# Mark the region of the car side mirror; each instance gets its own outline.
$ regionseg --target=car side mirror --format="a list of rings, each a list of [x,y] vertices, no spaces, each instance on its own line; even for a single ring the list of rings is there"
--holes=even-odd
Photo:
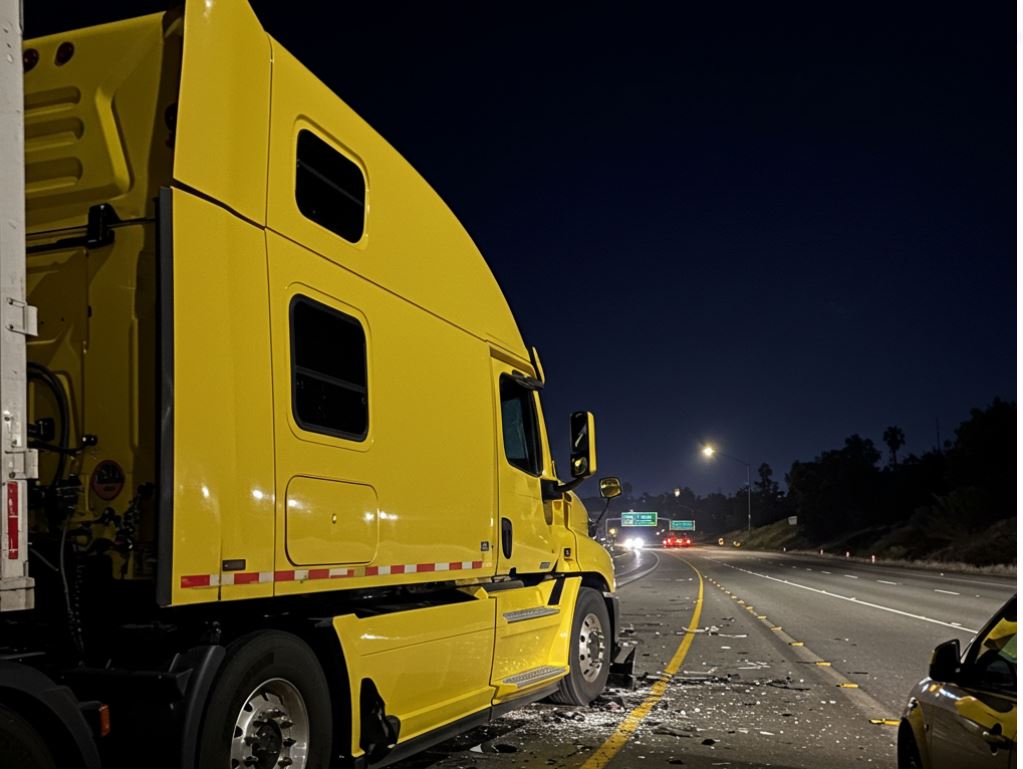
[[[597,471],[597,465],[595,441],[595,422],[592,412],[574,412],[571,416],[570,424],[571,430],[570,469],[573,479],[580,479],[592,476]]]
[[[960,667],[961,656],[960,643],[958,639],[952,639],[937,646],[933,651],[928,672],[929,677],[937,681],[953,681]]]
[[[622,486],[619,478],[615,477],[606,477],[599,480],[599,486],[600,496],[606,499],[611,499],[622,495]]]

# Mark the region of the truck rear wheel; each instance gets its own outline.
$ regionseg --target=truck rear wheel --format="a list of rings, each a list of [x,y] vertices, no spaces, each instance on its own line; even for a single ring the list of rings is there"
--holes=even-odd
[[[576,603],[569,649],[569,674],[561,680],[558,691],[549,698],[555,703],[569,705],[587,705],[604,691],[610,668],[612,642],[609,614],[602,596],[598,591],[585,587],[580,589]]]
[[[319,662],[310,647],[296,636],[278,631],[264,631],[248,635],[231,644],[207,705],[199,742],[199,768],[207,769],[327,769],[330,762],[333,723],[329,690]]]
[[[0,705],[0,769],[57,769],[56,761],[45,740],[32,724],[4,705]]]

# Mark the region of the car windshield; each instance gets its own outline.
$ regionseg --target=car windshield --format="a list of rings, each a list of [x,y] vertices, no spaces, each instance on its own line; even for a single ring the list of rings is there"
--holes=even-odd
[[[972,685],[982,688],[1000,691],[1015,691],[1017,654],[1016,647],[1017,636],[1016,603],[1013,599],[998,619],[982,637],[978,639],[974,659],[967,667],[966,671]]]

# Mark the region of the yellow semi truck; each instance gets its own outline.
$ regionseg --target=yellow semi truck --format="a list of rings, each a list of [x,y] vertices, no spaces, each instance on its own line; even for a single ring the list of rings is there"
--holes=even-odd
[[[181,9],[27,41],[3,74],[5,237],[0,240],[5,327],[1,331],[5,525],[0,526],[0,754],[32,769],[112,766],[188,768],[379,766],[541,697],[586,704],[600,693],[614,664],[628,665],[627,648],[618,643],[612,560],[590,536],[588,514],[571,488],[596,472],[593,416],[581,411],[571,416],[570,481],[560,480],[552,460],[539,394],[545,379],[484,259],[449,209],[400,155],[265,31],[245,0],[188,0]],[[0,20],[8,50],[18,33],[16,3],[4,0]],[[600,482],[605,497],[620,491],[614,478]]]

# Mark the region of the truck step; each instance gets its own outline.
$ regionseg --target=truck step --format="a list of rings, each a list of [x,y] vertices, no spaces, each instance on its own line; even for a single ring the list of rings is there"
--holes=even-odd
[[[521,688],[532,685],[545,680],[555,678],[562,675],[566,672],[566,668],[557,666],[545,665],[510,676],[502,680],[502,684],[507,685],[511,685]]]
[[[514,623],[547,616],[556,615],[560,613],[560,608],[547,606],[543,607],[534,607],[506,612],[502,615],[508,623]]]

